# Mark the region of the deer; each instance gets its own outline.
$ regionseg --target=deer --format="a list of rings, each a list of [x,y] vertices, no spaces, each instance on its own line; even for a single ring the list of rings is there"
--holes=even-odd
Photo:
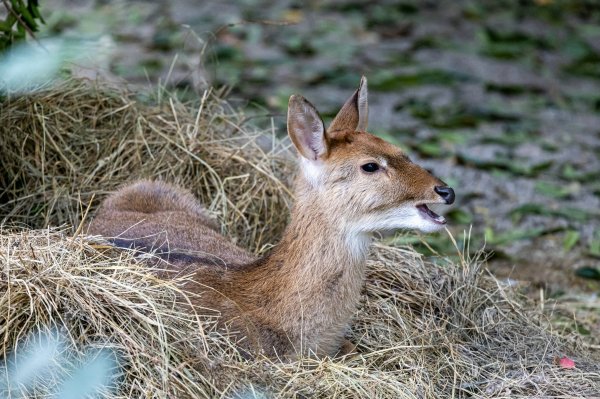
[[[428,208],[432,204],[453,204],[455,197],[453,189],[419,165],[413,163],[400,148],[368,132],[367,80],[363,75],[358,88],[342,107],[327,130],[316,108],[301,95],[291,95],[287,115],[287,132],[298,154],[299,168],[294,185],[295,200],[289,222],[279,242],[265,255],[258,257],[234,244],[220,233],[219,226],[190,191],[161,181],[141,180],[125,186],[108,196],[100,206],[88,229],[89,234],[104,236],[118,247],[133,247],[144,252],[152,252],[164,259],[169,270],[192,273],[183,289],[192,294],[192,307],[218,316],[218,325],[239,338],[238,347],[249,356],[264,355],[268,357],[293,358],[300,356],[340,356],[351,353],[356,348],[346,337],[352,319],[358,308],[365,279],[367,257],[371,243],[377,233],[409,228],[432,233],[444,227],[447,219]]]

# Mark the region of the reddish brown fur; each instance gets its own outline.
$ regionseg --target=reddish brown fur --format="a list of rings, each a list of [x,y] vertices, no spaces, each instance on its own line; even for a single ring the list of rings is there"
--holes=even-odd
[[[397,147],[372,134],[347,130],[339,130],[330,134],[329,142],[331,164],[336,166],[327,172],[331,180],[343,178],[344,165],[350,168],[358,161],[364,163],[379,159],[385,159],[389,167],[384,174],[372,174],[365,189],[373,190],[372,184],[384,183],[376,190],[381,194],[385,194],[381,206],[388,206],[393,207],[402,201],[419,200],[425,202],[439,202],[439,195],[431,189],[432,185],[445,186],[444,182],[431,175],[428,171],[415,164]],[[386,184],[390,180],[396,183],[393,187]]]
[[[368,133],[356,131],[357,126],[366,124],[366,112],[357,101],[366,95],[366,80],[341,110],[326,135],[314,121],[321,119],[309,102],[296,96],[290,99],[289,132],[300,153],[304,155],[302,170],[297,179],[295,190],[297,200],[291,215],[291,221],[278,245],[266,256],[258,259],[220,235],[204,209],[188,191],[161,182],[141,181],[121,189],[105,200],[89,228],[90,233],[116,238],[117,245],[126,246],[130,243],[145,250],[157,249],[167,257],[171,269],[193,271],[194,277],[185,289],[198,294],[194,304],[197,309],[212,309],[221,314],[220,322],[243,339],[242,347],[250,353],[260,351],[270,356],[289,356],[310,352],[320,355],[334,355],[342,345],[345,331],[357,307],[364,279],[365,261],[370,232],[386,227],[383,212],[412,209],[416,203],[443,202],[432,188],[443,183],[409,160],[398,148]],[[362,163],[386,162],[387,167],[368,175],[360,169]],[[402,228],[402,214],[394,217]]]

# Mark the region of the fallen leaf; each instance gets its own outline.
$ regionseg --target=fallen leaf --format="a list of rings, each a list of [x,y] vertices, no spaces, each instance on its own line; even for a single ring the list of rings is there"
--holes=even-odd
[[[600,269],[588,266],[584,266],[579,268],[575,271],[575,275],[579,277],[586,278],[586,279],[599,280],[600,282]]]
[[[560,358],[558,363],[561,368],[572,369],[570,368],[575,368],[575,362],[571,359],[565,356],[565,357]]]

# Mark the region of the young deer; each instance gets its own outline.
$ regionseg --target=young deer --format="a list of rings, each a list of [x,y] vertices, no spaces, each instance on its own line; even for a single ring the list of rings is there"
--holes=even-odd
[[[166,258],[170,269],[193,271],[193,279],[185,288],[194,294],[194,308],[204,311],[211,309],[220,314],[220,324],[244,338],[240,346],[248,353],[262,352],[269,356],[293,357],[298,354],[334,355],[350,348],[344,336],[358,303],[364,280],[366,257],[373,232],[406,228],[430,232],[440,229],[447,221],[426,206],[433,203],[452,204],[455,192],[443,182],[412,162],[400,149],[367,132],[367,83],[364,76],[358,89],[342,108],[327,131],[316,109],[303,97],[295,95],[290,98],[287,123],[289,135],[300,156],[300,171],[295,184],[296,202],[291,213],[291,221],[279,243],[268,255],[258,259],[220,235],[216,226],[190,192],[161,182],[141,181],[121,189],[105,199],[88,232],[113,238],[115,245],[152,250]]]

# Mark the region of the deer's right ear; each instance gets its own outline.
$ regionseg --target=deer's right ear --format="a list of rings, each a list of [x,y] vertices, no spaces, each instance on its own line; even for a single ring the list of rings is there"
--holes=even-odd
[[[314,161],[327,156],[328,152],[328,147],[325,135],[325,130],[323,122],[315,107],[303,97],[299,95],[292,95],[289,100],[288,108],[287,125],[288,133],[292,141],[299,152],[304,158]]]

